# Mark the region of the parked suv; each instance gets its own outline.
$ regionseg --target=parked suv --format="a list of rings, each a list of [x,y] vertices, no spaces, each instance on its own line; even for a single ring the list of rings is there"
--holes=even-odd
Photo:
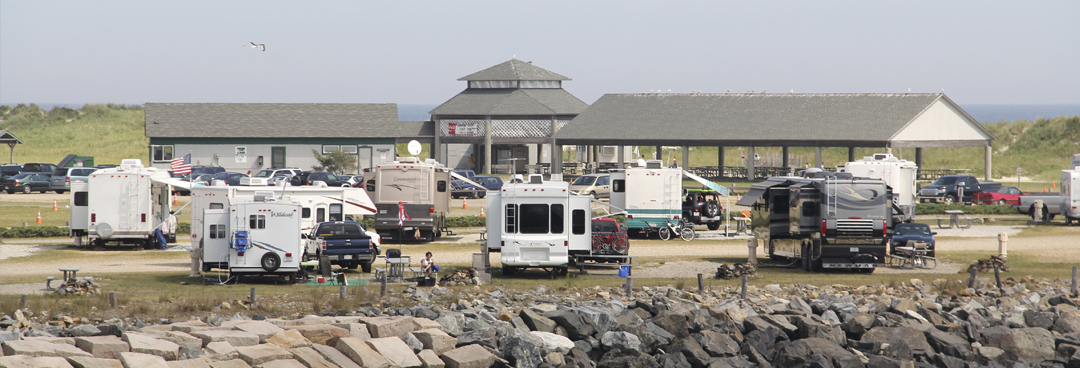
[[[6,164],[1,166],[0,167],[0,181],[4,178],[14,176],[20,174],[22,171],[22,165],[18,164]]]
[[[610,194],[610,174],[591,174],[578,177],[575,181],[570,184],[569,189],[570,191],[585,195],[591,195],[595,198],[608,198]]]
[[[58,194],[62,194],[71,189],[70,188],[71,182],[86,182],[90,174],[99,169],[92,167],[62,167],[54,170],[51,177],[49,190],[55,191]]]
[[[328,172],[320,171],[316,171],[311,173],[306,177],[305,185],[312,185],[313,182],[317,181],[321,181],[325,182],[327,186],[332,187],[349,186],[349,183],[339,180],[337,176],[332,173]]]
[[[267,179],[278,176],[295,176],[301,173],[302,170],[298,168],[272,168],[261,170],[251,177],[262,178],[267,178]]]
[[[45,173],[49,176],[57,167],[57,165],[46,163],[28,163],[23,165],[22,170],[23,173],[29,173],[27,172],[36,173]]]
[[[217,166],[193,166],[192,171],[190,175],[197,176],[203,174],[210,174],[212,175],[227,171],[223,167]]]
[[[947,175],[939,178],[930,184],[921,188],[918,195],[919,202],[939,202],[947,204],[960,203],[971,203],[972,198],[975,193],[986,190],[991,190],[1001,186],[1001,183],[987,182],[980,183],[973,175]]]

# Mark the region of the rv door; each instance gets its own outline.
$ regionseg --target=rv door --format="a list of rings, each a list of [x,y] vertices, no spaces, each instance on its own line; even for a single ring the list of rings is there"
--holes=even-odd
[[[624,170],[610,173],[611,187],[609,202],[611,205],[621,210],[626,208],[626,174]]]
[[[434,177],[435,187],[433,201],[435,211],[444,213],[449,211],[450,196],[451,192],[450,187],[450,173],[443,171],[436,171]]]
[[[203,211],[203,218],[202,239],[199,239],[197,244],[201,244],[202,257],[204,264],[209,263],[216,264],[226,262],[226,258],[229,252],[229,218],[227,209],[207,209]]]

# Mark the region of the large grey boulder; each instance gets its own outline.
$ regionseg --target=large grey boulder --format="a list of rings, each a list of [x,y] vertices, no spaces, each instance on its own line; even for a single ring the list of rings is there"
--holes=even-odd
[[[118,358],[125,368],[170,368],[166,363],[166,360],[156,355],[133,352],[123,352],[118,354]]]
[[[820,338],[807,338],[778,344],[772,364],[778,367],[809,367],[817,365],[828,367],[865,367],[861,360],[855,355],[836,344],[828,340]]]
[[[935,329],[930,329],[924,332],[925,338],[929,345],[933,347],[934,351],[948,356],[966,359],[970,357],[972,352],[970,343],[965,339],[955,334],[939,330]]]
[[[538,337],[530,333],[523,332],[518,329],[508,329],[507,333],[499,338],[499,348],[503,355],[502,357],[508,360],[512,366],[526,368],[533,368],[542,363],[543,356],[542,351],[543,341]]]
[[[1076,311],[1064,311],[1066,312],[1059,313],[1052,328],[1055,331],[1062,334],[1067,334],[1080,332],[1080,312]]]
[[[544,314],[544,316],[556,322],[558,326],[565,328],[569,337],[573,340],[578,340],[583,339],[594,334],[596,330],[590,322],[581,314],[563,310],[555,310]]]
[[[695,367],[703,367],[708,366],[710,359],[709,354],[694,340],[692,338],[686,337],[677,340],[667,347],[666,351],[670,353],[682,353],[690,364]]]
[[[446,368],[484,368],[491,367],[497,357],[481,346],[473,344],[457,348],[443,353],[440,357],[446,365]]]
[[[89,353],[98,358],[115,359],[118,353],[122,352],[126,352],[130,350],[129,344],[117,337],[109,335],[110,336],[94,336],[80,337],[76,338],[76,342],[75,346]]]
[[[314,345],[310,347],[316,351],[328,361],[342,368],[361,368],[360,365],[355,362],[343,353],[335,348],[333,347],[322,345]]]
[[[722,357],[738,355],[740,348],[737,342],[727,334],[709,330],[705,330],[690,336],[699,343],[703,350],[713,357]]]
[[[864,334],[872,328],[876,320],[875,316],[870,314],[860,313],[846,319],[841,325],[842,330],[846,333],[847,338],[856,340],[860,340]]]
[[[575,348],[575,343],[568,338],[563,336],[548,332],[538,331],[534,331],[530,333],[542,341],[542,350],[548,352],[558,352],[562,354],[569,354],[571,350]]]
[[[672,335],[676,338],[682,338],[689,337],[690,333],[686,316],[684,315],[668,311],[662,311],[650,320],[654,324],[660,327]]]
[[[159,356],[166,360],[176,360],[179,356],[179,345],[170,341],[155,338],[145,335],[137,333],[126,332],[122,336],[122,340],[128,343],[131,352],[149,354]]]
[[[1010,329],[1002,327],[991,327],[980,330],[983,345],[1002,349],[1004,353],[1004,359],[1011,362],[1021,361],[1030,364],[1037,364],[1054,358],[1055,341],[1053,336],[1048,330],[1039,328],[1030,328]]]
[[[554,332],[556,326],[556,322],[528,308],[523,308],[519,316],[529,327],[533,331]]]
[[[363,367],[378,368],[385,368],[390,367],[390,363],[380,354],[371,348],[364,340],[358,338],[349,337],[338,339],[335,348],[350,358],[350,359]]]
[[[291,359],[294,354],[276,345],[270,344],[259,344],[250,346],[239,346],[235,347],[237,351],[239,358],[251,365],[255,366],[278,359]]]
[[[861,341],[868,341],[884,345],[884,355],[902,360],[912,360],[914,355],[920,353],[928,353],[933,352],[933,348],[929,345],[923,332],[911,327],[875,327],[862,336]]]
[[[600,340],[603,347],[607,350],[616,349],[628,354],[636,354],[641,351],[641,341],[637,336],[627,332],[620,332],[608,331],[603,334]]]
[[[387,337],[383,338],[374,338],[366,341],[369,346],[389,362],[391,366],[402,367],[420,367],[422,364],[413,351],[405,342],[396,337]]]
[[[459,340],[438,329],[427,329],[423,330],[415,331],[412,333],[422,345],[423,349],[430,349],[434,351],[436,355],[451,350],[456,347]]]
[[[480,344],[488,347],[494,349],[498,348],[496,328],[491,327],[484,328],[471,331],[457,335],[457,341],[456,346],[458,347],[476,344]]]

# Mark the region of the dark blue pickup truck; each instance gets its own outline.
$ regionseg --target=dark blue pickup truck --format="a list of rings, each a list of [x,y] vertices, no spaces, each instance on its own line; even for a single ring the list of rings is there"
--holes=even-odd
[[[350,269],[356,269],[359,265],[364,273],[371,272],[371,264],[381,252],[380,248],[371,238],[359,223],[351,221],[332,221],[320,223],[308,236],[308,254],[313,255],[318,259],[325,255],[329,258],[329,262]]]

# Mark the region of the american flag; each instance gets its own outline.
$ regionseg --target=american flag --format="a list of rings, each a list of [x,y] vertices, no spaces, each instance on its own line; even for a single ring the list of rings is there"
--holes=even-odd
[[[399,208],[399,226],[403,226],[405,220],[411,220],[411,217],[406,213],[403,202],[399,202],[398,204]]]
[[[190,153],[182,157],[175,158],[171,160],[171,169],[175,175],[179,175],[190,174],[192,170],[191,163],[191,155]]]

